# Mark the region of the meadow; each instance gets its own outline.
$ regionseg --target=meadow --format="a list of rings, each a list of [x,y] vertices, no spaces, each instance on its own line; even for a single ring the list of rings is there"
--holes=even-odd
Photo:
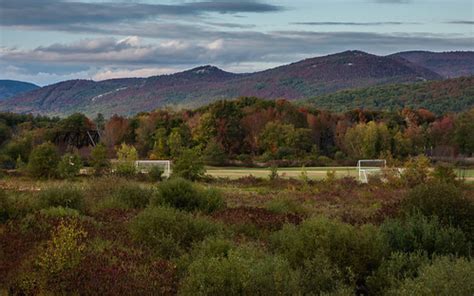
[[[121,176],[113,174],[79,176],[65,180],[32,178],[24,175],[6,175],[0,181],[0,294],[15,295],[323,295],[472,295],[474,291],[474,264],[472,260],[472,247],[474,235],[474,185],[456,180],[446,169],[416,170],[407,171],[404,177],[371,178],[369,184],[361,184],[354,177],[355,169],[340,168],[332,175],[333,168],[306,168],[307,176],[301,175],[301,169],[278,169],[279,176],[269,178],[269,169],[208,168],[207,175],[194,182],[177,177],[159,182],[153,181],[142,175]],[[239,176],[250,171],[252,176]]]

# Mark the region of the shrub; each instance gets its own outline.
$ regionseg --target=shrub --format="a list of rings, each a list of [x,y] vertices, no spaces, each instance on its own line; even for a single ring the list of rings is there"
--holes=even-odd
[[[474,202],[463,196],[462,190],[453,184],[449,184],[444,182],[429,182],[417,186],[410,191],[407,196],[402,202],[402,206],[406,212],[419,212],[427,216],[437,216],[442,224],[447,226],[452,225],[461,229],[472,239],[474,238],[474,214]]]
[[[79,211],[75,210],[76,209],[67,208],[59,206],[60,207],[52,207],[45,209],[40,210],[40,214],[46,217],[51,218],[60,218],[77,217],[80,215]]]
[[[201,178],[204,176],[205,172],[204,164],[198,150],[196,149],[184,149],[174,163],[173,170],[173,175],[177,177],[181,177],[193,181]]]
[[[141,186],[133,184],[124,184],[115,189],[112,197],[118,201],[122,204],[127,208],[145,208],[149,203],[156,192],[152,189],[146,188],[142,188]]]
[[[74,220],[66,222],[62,222],[53,232],[51,240],[47,242],[46,247],[38,257],[36,263],[42,273],[46,274],[47,278],[52,279],[64,270],[73,267],[79,263],[83,252],[85,249],[85,245],[83,241],[87,234]]]
[[[389,295],[450,295],[469,296],[474,295],[474,262],[469,259],[461,258],[440,257],[434,259],[431,264],[425,264],[420,268],[418,277],[405,279],[398,288],[389,291]]]
[[[429,262],[427,255],[423,252],[406,253],[396,252],[391,254],[390,258],[384,260],[380,266],[372,275],[367,278],[367,286],[371,295],[384,295],[389,289],[393,289],[399,286],[406,278],[413,278],[417,276],[420,266]]]
[[[266,202],[265,207],[268,210],[275,213],[282,214],[305,214],[306,210],[302,204],[298,200],[287,197],[277,197]]]
[[[72,187],[69,185],[64,185],[62,186],[52,187],[44,190],[40,192],[38,197],[39,203],[41,208],[56,207],[62,207],[74,209],[81,211],[84,210],[84,196],[82,190]]]
[[[27,169],[30,175],[34,177],[41,178],[49,178],[57,176],[57,169],[59,161],[59,156],[55,146],[50,143],[44,143],[34,148],[30,155],[28,164]]]
[[[117,174],[124,176],[133,176],[136,172],[135,161],[138,160],[138,154],[136,149],[132,146],[122,143],[120,147],[117,151],[118,162],[116,166],[116,170]]]
[[[278,170],[278,166],[276,164],[272,164],[270,168],[270,170],[269,179],[273,181],[274,180],[278,179],[279,177]]]
[[[298,282],[298,274],[292,270],[288,262],[281,257],[265,255],[253,248],[245,247],[241,247],[229,250],[225,256],[210,256],[202,257],[196,260],[190,265],[187,277],[183,281],[182,285],[179,292],[182,295],[294,295],[301,294]]]
[[[75,154],[65,154],[61,159],[58,166],[58,172],[60,177],[63,178],[72,178],[78,175],[83,165],[82,161],[79,155]]]
[[[442,165],[437,165],[431,175],[436,180],[440,182],[444,182],[454,184],[452,183],[456,183],[456,181],[457,177],[452,166],[446,165],[440,164]]]
[[[401,176],[402,182],[409,186],[415,186],[419,184],[423,184],[428,178],[429,173],[430,161],[427,157],[423,156],[414,158],[410,158],[404,165],[405,169]]]
[[[99,144],[93,148],[91,152],[90,161],[90,163],[93,168],[96,175],[100,175],[106,172],[110,169],[110,162],[107,156],[107,149],[104,144]]]
[[[465,234],[460,230],[455,228],[443,226],[436,217],[429,218],[419,214],[414,214],[406,217],[402,220],[395,219],[386,221],[381,225],[381,231],[389,244],[392,251],[408,252],[425,251],[428,255],[437,254],[468,254],[471,248],[470,244],[466,238]]]
[[[134,218],[130,226],[130,231],[134,239],[148,246],[157,252],[160,256],[171,257],[179,255],[190,248],[194,242],[201,241],[207,237],[218,234],[222,231],[222,227],[218,224],[201,217],[182,212],[172,208],[162,207],[153,207],[146,209]]]
[[[272,249],[286,258],[295,266],[303,266],[305,261],[320,257],[325,255],[345,276],[345,278],[349,283],[354,276],[357,280],[367,275],[378,266],[385,255],[387,250],[383,237],[375,226],[369,225],[358,227],[321,217],[306,220],[298,226],[287,225],[281,230],[273,234],[271,238],[271,245]]]
[[[181,178],[175,178],[162,183],[158,188],[158,192],[156,198],[152,199],[152,205],[159,205],[164,202],[164,203],[177,209],[189,211],[199,210],[207,212],[211,212],[223,207],[224,205],[224,201],[219,191],[212,189],[207,190],[199,188],[199,187],[191,182]]]
[[[157,166],[152,166],[148,172],[148,177],[151,182],[163,181],[162,180],[162,176],[164,172],[164,171],[161,167]]]
[[[6,193],[2,190],[0,190],[0,223],[3,223],[7,221],[10,217],[10,203],[9,198]]]

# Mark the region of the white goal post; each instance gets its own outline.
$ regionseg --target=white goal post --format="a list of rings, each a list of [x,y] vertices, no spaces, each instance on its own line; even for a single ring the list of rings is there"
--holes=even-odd
[[[363,183],[368,183],[368,179],[370,175],[373,175],[380,174],[385,167],[386,167],[386,160],[382,159],[364,159],[362,160],[358,160],[357,167],[359,177],[359,181]]]
[[[171,177],[171,161],[169,160],[138,160],[134,162],[137,169],[137,171],[141,172],[145,172],[145,173],[149,171],[151,167],[156,166],[163,168],[163,176],[167,178]]]

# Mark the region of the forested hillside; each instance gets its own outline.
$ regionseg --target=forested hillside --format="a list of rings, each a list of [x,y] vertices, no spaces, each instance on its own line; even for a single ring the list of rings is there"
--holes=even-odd
[[[468,109],[474,107],[474,76],[423,83],[409,84],[398,84],[353,90],[342,91],[331,94],[315,97],[305,101],[315,107],[340,112],[357,108],[361,108],[375,110],[399,110],[405,108],[423,108],[431,111],[437,114],[442,114],[446,112],[460,112]]]

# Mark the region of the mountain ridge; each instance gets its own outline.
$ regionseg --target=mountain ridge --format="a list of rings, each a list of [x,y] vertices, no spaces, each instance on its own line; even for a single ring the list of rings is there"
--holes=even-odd
[[[211,65],[207,65],[176,73],[142,78],[134,78],[112,79],[100,81],[84,80],[73,80],[50,85],[16,97],[6,102],[0,103],[0,110],[24,113],[36,113],[50,115],[64,115],[76,112],[81,112],[91,115],[100,112],[107,115],[118,114],[128,115],[171,105],[176,106],[195,107],[222,99],[230,99],[242,96],[255,96],[269,99],[286,98],[291,100],[302,99],[336,92],[341,90],[399,83],[409,83],[433,80],[442,80],[443,76],[433,71],[395,55],[387,56],[379,56],[354,50],[318,57],[310,58],[258,72],[240,74],[228,72]]]

